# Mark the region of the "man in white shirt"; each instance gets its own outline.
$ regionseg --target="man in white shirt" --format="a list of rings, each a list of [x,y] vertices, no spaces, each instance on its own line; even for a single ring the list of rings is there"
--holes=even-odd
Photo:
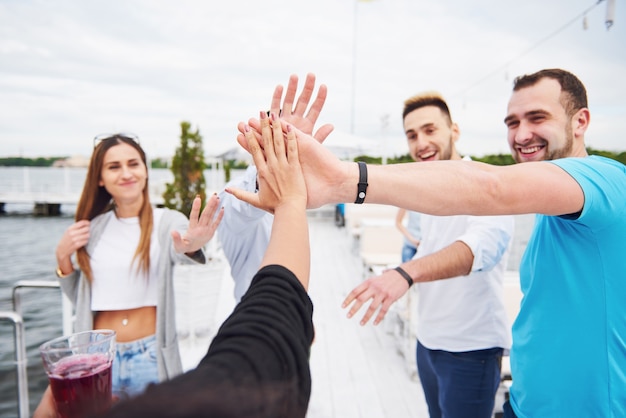
[[[511,347],[511,334],[503,300],[503,277],[508,255],[509,242],[513,236],[514,220],[512,216],[435,216],[423,214],[421,219],[422,239],[416,256],[399,267],[367,280],[353,290],[344,301],[343,308],[352,305],[347,316],[352,317],[367,301],[372,300],[360,324],[365,324],[378,311],[373,324],[380,323],[392,303],[405,294],[415,281],[418,287],[417,368],[431,418],[491,417],[494,408],[495,396],[500,380],[501,360],[504,351]],[[403,113],[404,129],[412,158],[419,162],[462,159],[455,146],[460,134],[457,124],[453,122],[446,102],[436,93],[423,93],[406,100]]]

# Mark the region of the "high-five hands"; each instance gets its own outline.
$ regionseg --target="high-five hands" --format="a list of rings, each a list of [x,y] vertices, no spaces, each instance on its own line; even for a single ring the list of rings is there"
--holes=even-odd
[[[312,135],[314,127],[324,105],[327,95],[327,89],[325,85],[320,85],[315,99],[308,111],[309,103],[312,97],[315,86],[315,74],[309,73],[306,78],[303,89],[294,107],[294,102],[298,84],[298,79],[297,75],[291,75],[282,105],[281,101],[284,89],[282,85],[278,85],[275,89],[272,98],[269,112],[275,114],[284,122],[307,134]],[[333,124],[325,124],[318,129],[313,136],[318,142],[322,143],[334,129]],[[252,118],[247,123],[257,135],[257,139],[262,146],[260,123],[258,119]],[[242,147],[247,149],[247,142],[245,138],[244,128],[246,124],[241,122],[237,125],[240,132],[236,139]]]
[[[316,76],[308,73],[304,88],[294,108],[293,106],[297,88],[298,77],[292,74],[282,105],[282,113],[280,103],[283,92],[283,86],[277,86],[272,97],[271,112],[275,118],[287,123],[295,134],[298,144],[298,153],[302,171],[305,178],[307,189],[307,208],[317,208],[329,203],[336,203],[343,200],[335,200],[338,190],[349,189],[349,194],[356,193],[356,184],[358,180],[358,169],[355,163],[342,162],[329,150],[320,144],[333,130],[333,125],[325,125],[318,129],[314,138],[311,133],[326,99],[326,87],[321,84],[316,98],[308,112],[306,110],[313,93]],[[264,146],[264,140],[261,133],[261,122],[266,113],[262,112],[260,121],[251,117],[248,123],[240,122],[238,128],[241,133],[237,136],[237,140],[242,147],[252,154],[247,135],[253,135],[262,153]],[[343,179],[355,177],[354,192],[352,183],[348,184]]]
[[[270,113],[269,119],[265,113],[260,112],[260,124],[262,143],[258,141],[257,136],[250,126],[244,124],[243,128],[249,151],[257,168],[259,185],[259,193],[253,193],[238,189],[227,189],[227,191],[239,199],[271,213],[278,211],[282,205],[292,205],[301,206],[303,213],[306,209],[307,195],[306,188],[298,155],[298,149],[294,128],[285,123],[286,136],[283,131],[283,124],[275,113]]]

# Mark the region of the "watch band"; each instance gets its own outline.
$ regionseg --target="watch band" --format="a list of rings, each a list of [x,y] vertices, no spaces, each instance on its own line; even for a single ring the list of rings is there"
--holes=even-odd
[[[413,280],[409,274],[403,269],[399,266],[397,267],[395,267],[394,270],[396,271],[407,281],[409,288],[414,284]]]
[[[357,187],[357,195],[356,199],[354,203],[357,204],[362,204],[365,198],[368,185],[367,180],[367,167],[366,163],[362,161],[358,161],[359,173],[359,181]]]

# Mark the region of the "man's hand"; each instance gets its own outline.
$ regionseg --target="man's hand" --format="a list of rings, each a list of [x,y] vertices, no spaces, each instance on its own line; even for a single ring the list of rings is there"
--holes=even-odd
[[[272,99],[270,111],[277,115],[283,120],[305,133],[312,134],[315,125],[323,107],[327,96],[327,87],[323,84],[319,86],[317,97],[306,114],[309,103],[314,91],[315,83],[315,75],[311,73],[307,74],[303,89],[297,101],[295,108],[293,106],[298,84],[298,79],[297,75],[291,75],[289,81],[287,90],[281,107],[281,103],[283,89],[283,85],[278,85],[275,89]],[[318,142],[322,143],[334,128],[331,124],[325,124],[317,130],[313,136]]]
[[[347,308],[351,303],[352,305],[347,315],[350,319],[356,314],[365,303],[371,299],[371,302],[363,317],[360,322],[361,325],[365,325],[375,313],[379,310],[373,324],[377,325],[382,321],[392,304],[406,293],[409,289],[406,281],[394,269],[386,270],[382,275],[368,279],[353,290],[345,299],[342,304],[342,308]]]
[[[281,120],[301,131],[314,137],[318,142],[322,143],[334,129],[333,124],[326,124],[322,126],[313,134],[313,129],[322,110],[327,96],[327,87],[323,84],[319,86],[317,95],[312,105],[307,111],[315,86],[315,74],[309,73],[306,78],[303,89],[294,108],[294,102],[298,84],[298,79],[297,75],[291,75],[285,95],[283,100],[283,85],[278,85],[275,89],[272,98],[269,112],[279,116]],[[263,146],[263,141],[261,135],[261,126],[259,120],[255,118],[251,118],[246,125],[251,127],[255,134],[258,142]],[[237,138],[238,142],[246,144],[245,148],[247,149],[247,142],[245,138],[244,129],[245,123],[241,121],[238,125],[238,129],[240,133]]]

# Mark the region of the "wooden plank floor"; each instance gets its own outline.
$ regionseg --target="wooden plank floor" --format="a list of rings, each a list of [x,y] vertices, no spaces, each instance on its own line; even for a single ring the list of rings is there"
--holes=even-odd
[[[328,212],[312,212],[309,217],[311,248],[311,276],[309,293],[314,305],[314,321],[316,335],[311,354],[312,392],[307,418],[344,418],[429,417],[420,384],[416,376],[415,353],[415,330],[398,330],[398,321],[393,320],[392,309],[399,309],[399,315],[413,315],[408,323],[415,323],[416,308],[414,299],[404,301],[404,314],[401,301],[396,302],[383,322],[379,326],[357,324],[362,312],[355,318],[349,320],[341,306],[343,299],[364,278],[362,262],[353,239],[346,229],[336,227]],[[506,283],[511,284],[511,321],[516,315],[519,297],[518,265],[534,221],[534,215],[521,215],[516,217],[516,233],[513,243]],[[214,282],[212,291],[219,294],[213,320],[213,331],[217,328],[234,308],[233,284],[227,263],[217,256],[218,263],[222,264],[221,273],[202,273]],[[188,350],[190,368],[205,354],[211,338]],[[397,338],[398,333],[413,334],[405,338]],[[202,302],[200,309],[206,315],[206,303]],[[502,400],[498,398],[496,406],[501,406]],[[207,265],[207,272],[214,268]]]
[[[316,330],[316,338],[312,347],[311,364],[313,385],[308,418],[405,417],[428,417],[427,411],[420,384],[412,376],[408,366],[412,359],[406,360],[400,353],[398,342],[383,322],[376,327],[370,324],[363,326],[358,324],[359,317],[347,319],[345,310],[340,307],[345,296],[363,279],[361,260],[354,253],[351,239],[345,229],[335,227],[331,221],[310,219],[310,233],[312,253],[312,268],[309,292],[314,305],[314,322]]]
[[[428,417],[427,409],[420,384],[415,377],[414,360],[403,358],[398,342],[384,322],[375,327],[371,324],[360,326],[357,318],[347,319],[345,310],[341,308],[341,303],[347,294],[361,281],[363,276],[361,261],[353,250],[351,238],[344,228],[337,228],[331,219],[322,216],[310,217],[311,261],[312,266],[309,293],[314,305],[314,320],[316,335],[311,354],[312,392],[307,418],[341,418]],[[219,325],[228,314],[234,305],[232,281],[227,268],[220,289],[220,296],[215,319]]]

